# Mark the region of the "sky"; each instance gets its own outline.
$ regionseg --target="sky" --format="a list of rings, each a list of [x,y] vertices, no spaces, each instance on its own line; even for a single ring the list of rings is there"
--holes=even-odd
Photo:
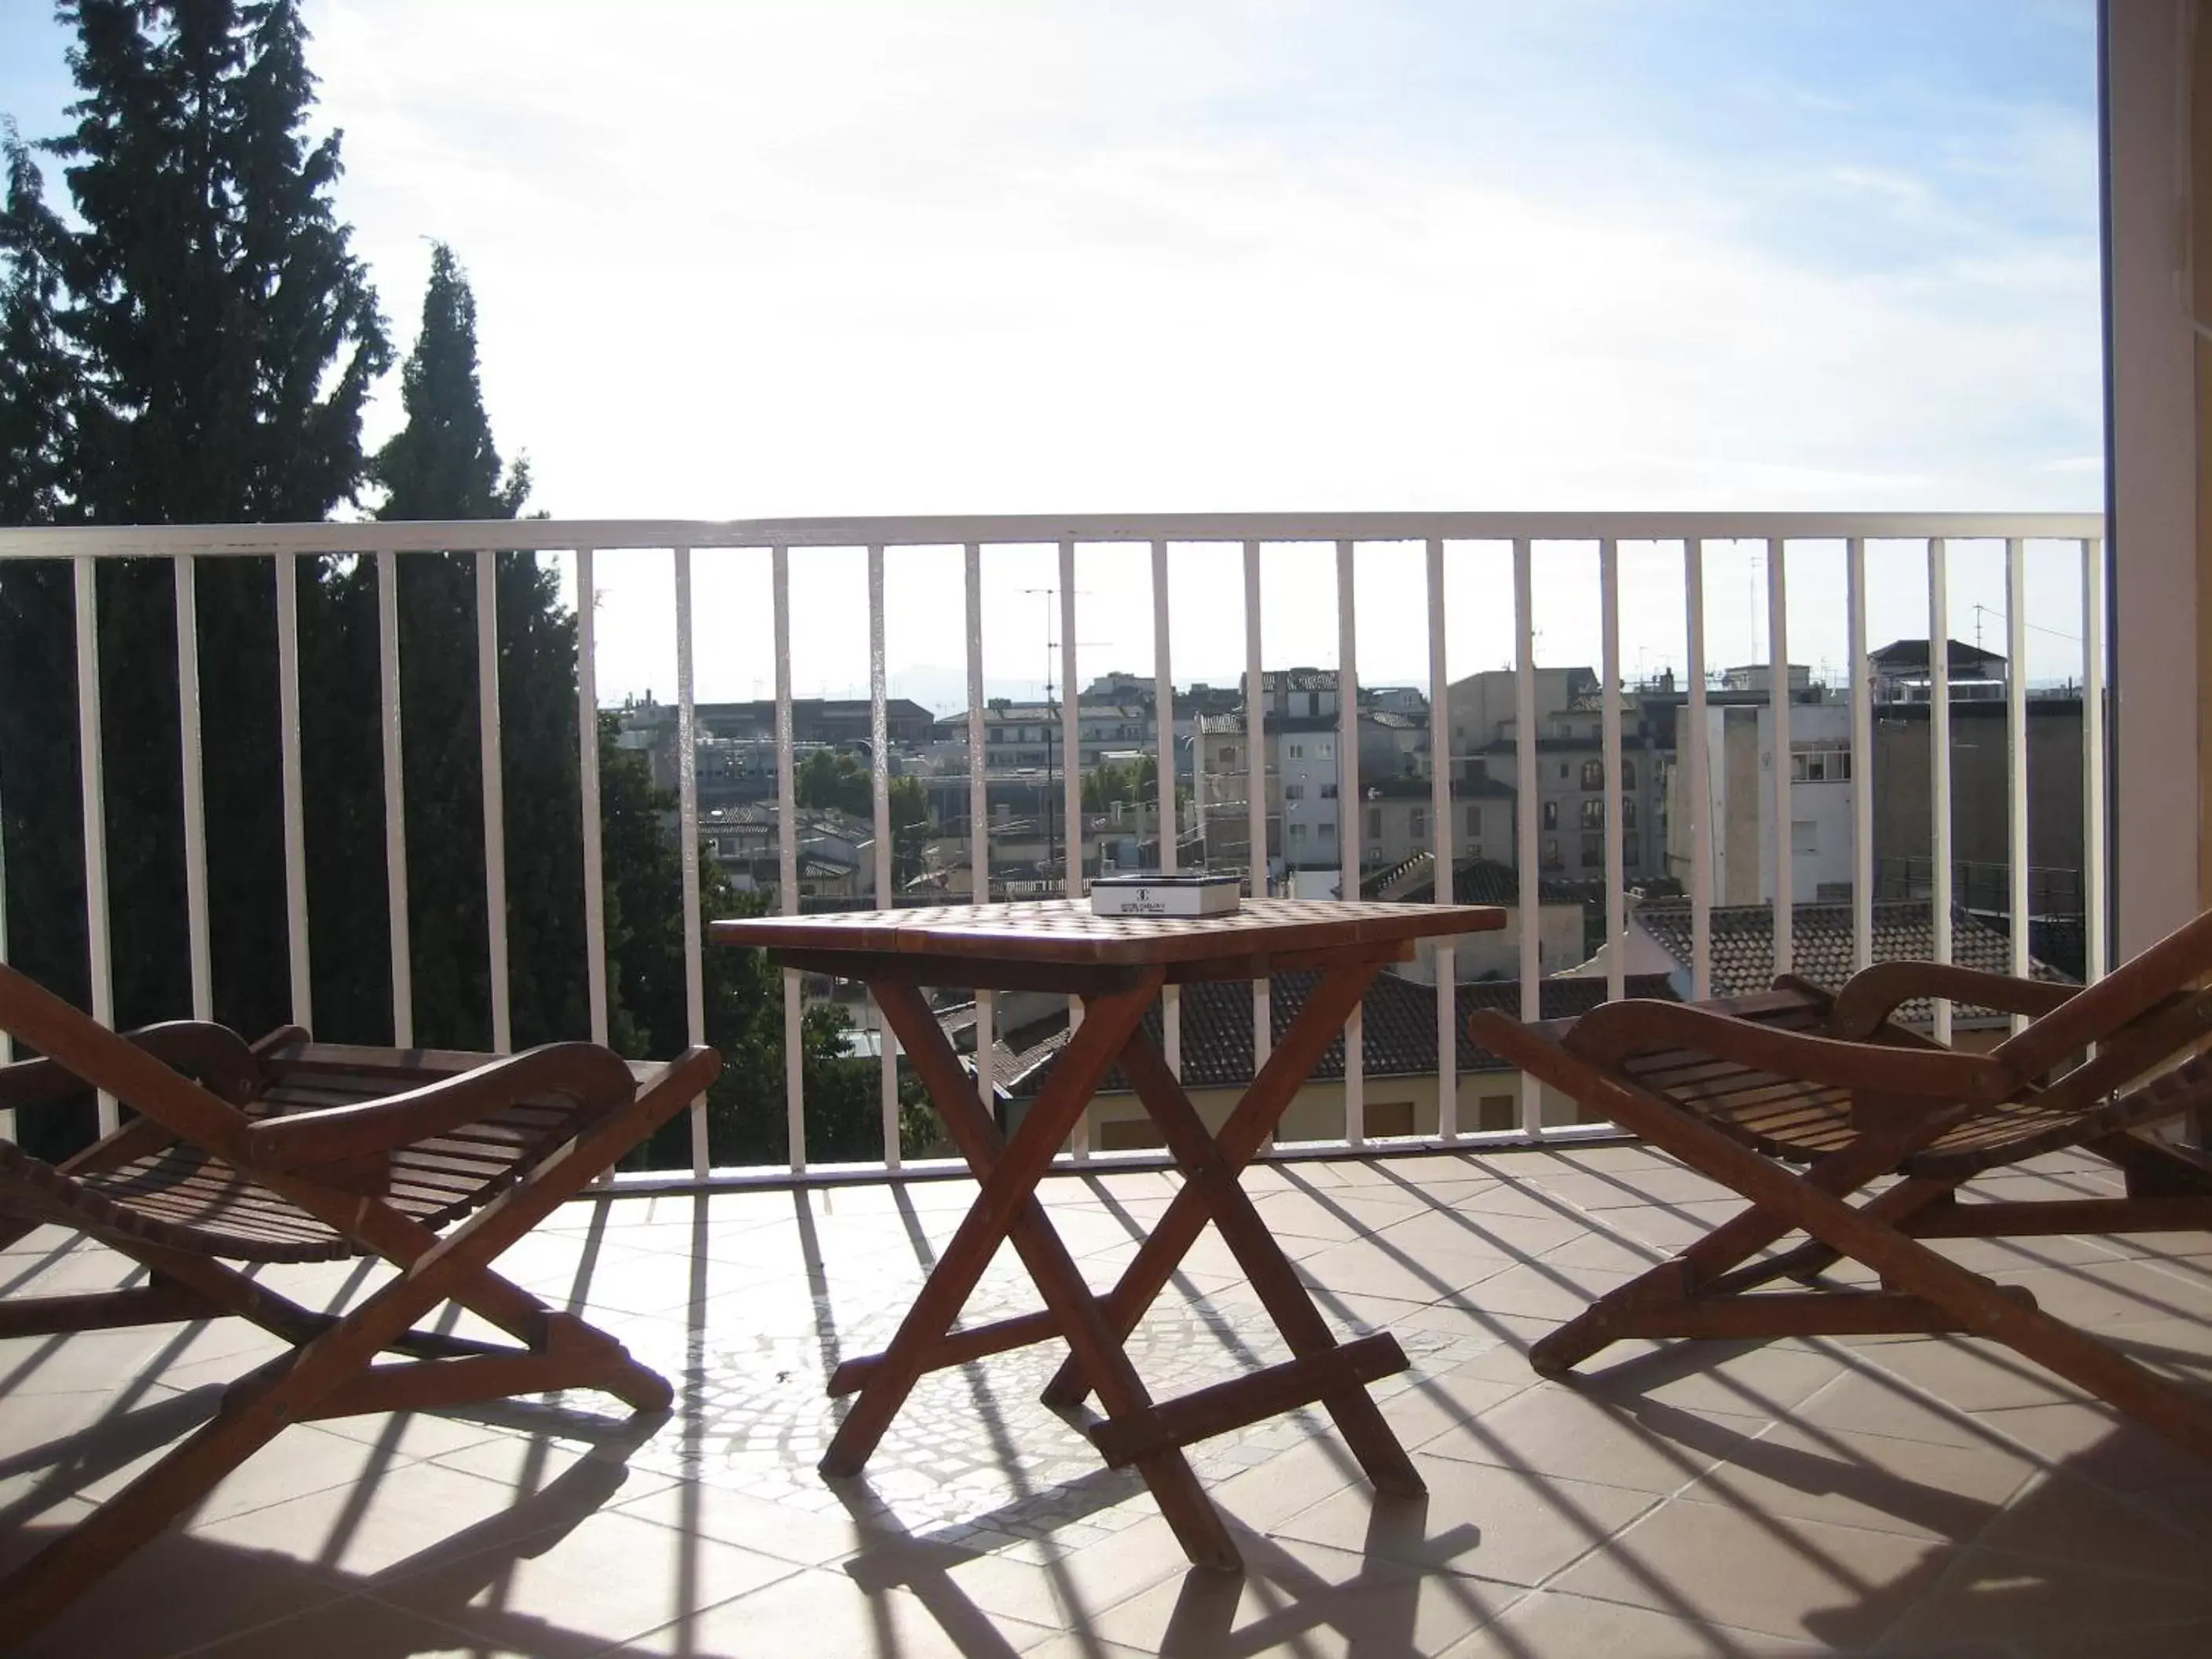
[[[321,120],[345,134],[337,198],[403,347],[413,338],[433,237],[453,243],[477,289],[485,397],[502,449],[530,454],[538,507],[559,516],[723,517],[919,513],[1492,509],[2097,510],[2103,495],[2093,0],[308,0]],[[891,690],[945,708],[964,686],[957,550],[893,550],[886,611]],[[670,556],[642,551],[599,560],[602,694],[674,694]],[[697,556],[698,694],[768,695],[767,556],[740,550]],[[794,683],[800,695],[866,690],[866,621],[858,550],[794,557]],[[1170,667],[1176,681],[1233,679],[1243,665],[1242,568],[1234,549],[1176,548],[1170,581]],[[1057,635],[1050,549],[985,552],[985,669],[993,690],[1033,692]],[[1149,561],[1143,549],[1083,548],[1078,574],[1079,676],[1155,668]],[[1426,680],[1419,549],[1358,550],[1357,653],[1363,682]],[[1337,660],[1330,550],[1268,549],[1262,622],[1270,665]],[[70,93],[59,30],[38,0],[0,0],[0,104],[31,136],[58,131]],[[1448,550],[1449,664],[1454,676],[1510,660],[1510,585],[1503,549]],[[1652,672],[1684,654],[1680,550],[1623,549],[1623,666]],[[1539,660],[1597,660],[1594,550],[1538,549]],[[2079,674],[2081,571],[2070,549],[2030,549],[2031,678]],[[1841,672],[1842,550],[1802,545],[1789,561],[1790,656]],[[1719,547],[1706,560],[1713,659],[1766,656],[1760,556]],[[1925,574],[1917,549],[1872,549],[1870,642],[1926,633]],[[1952,632],[2002,647],[2001,556],[1978,546],[1954,553]],[[372,441],[398,423],[396,373],[370,416]]]

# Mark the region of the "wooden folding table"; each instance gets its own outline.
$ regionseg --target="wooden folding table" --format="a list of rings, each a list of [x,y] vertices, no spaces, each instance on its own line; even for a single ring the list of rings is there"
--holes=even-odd
[[[1109,1465],[1136,1467],[1193,1561],[1233,1571],[1241,1558],[1180,1449],[1187,1444],[1316,1402],[1322,1403],[1378,1491],[1419,1492],[1419,1476],[1365,1389],[1409,1364],[1387,1332],[1339,1344],[1240,1184],[1237,1172],[1261,1150],[1290,1103],[1384,964],[1410,958],[1418,939],[1500,928],[1505,915],[1496,908],[1260,898],[1232,914],[1195,919],[1093,915],[1085,902],[1055,901],[723,921],[709,929],[716,944],[766,948],[780,965],[866,982],[981,1189],[885,1352],[839,1366],[830,1392],[859,1394],[819,1466],[828,1476],[858,1474],[923,1373],[1060,1336],[1071,1351],[1044,1399],[1068,1408],[1095,1391],[1106,1414],[1088,1432]],[[1116,1066],[1133,1087],[1187,1179],[1112,1290],[1093,1294],[1036,1199],[1036,1187],[1097,1088]],[[1173,1400],[1153,1402],[1124,1349],[1130,1336],[1209,1220],[1215,1224],[1292,1353],[1291,1359]],[[1141,1023],[1164,986],[1197,981],[1255,980],[1290,969],[1321,969],[1322,978],[1219,1132],[1209,1132]],[[1010,1139],[1003,1139],[923,996],[923,986],[1064,992],[1081,999],[1084,1012],[1041,1092]],[[1041,1312],[968,1329],[955,1322],[1001,1242],[1011,1237],[1046,1305]]]

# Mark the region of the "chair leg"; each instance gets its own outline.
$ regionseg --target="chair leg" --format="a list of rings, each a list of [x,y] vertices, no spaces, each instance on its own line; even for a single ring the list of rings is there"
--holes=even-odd
[[[1774,1261],[1746,1267],[1751,1257],[1802,1226],[1794,1209],[1754,1200],[1750,1207],[1698,1240],[1674,1258],[1599,1298],[1589,1309],[1531,1346],[1530,1362],[1539,1375],[1556,1379],[1628,1332],[1620,1328],[1629,1316],[1644,1324],[1654,1310],[1681,1304],[1692,1296],[1728,1296],[1779,1276],[1809,1279],[1842,1258],[1844,1253],[1816,1237]],[[1897,1167],[1912,1131],[1864,1133],[1844,1148],[1825,1157],[1800,1176],[1784,1174],[1792,1185],[1839,1200]],[[1942,1183],[1906,1182],[1874,1200],[1869,1213],[1906,1214],[1948,1194],[1951,1188]],[[1711,1171],[1671,1146],[1666,1149],[1710,1175]],[[1670,1126],[1662,1121],[1658,1132],[1644,1131],[1656,1142]],[[1736,1145],[1715,1133],[1711,1138],[1734,1151]]]
[[[216,1415],[123,1490],[0,1581],[0,1646],[12,1645],[52,1620],[77,1595],[203,1498],[224,1477],[278,1433],[287,1422],[285,1383],[276,1380],[275,1385],[228,1396]],[[287,1356],[286,1370],[295,1367],[300,1356]]]

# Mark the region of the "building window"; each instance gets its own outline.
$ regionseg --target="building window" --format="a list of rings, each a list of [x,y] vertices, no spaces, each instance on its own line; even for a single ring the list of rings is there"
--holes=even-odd
[[[1292,823],[1289,830],[1290,839],[1294,842],[1303,842],[1306,838],[1307,826],[1302,823]]]
[[[1791,775],[1792,782],[1834,782],[1849,781],[1851,776],[1851,754],[1848,746],[1832,744],[1792,744]]]
[[[1583,763],[1581,772],[1581,786],[1583,789],[1591,790],[1602,788],[1604,785],[1602,761],[1597,760],[1589,760]]]
[[[1367,833],[1370,840],[1379,842],[1382,836],[1382,809],[1378,808],[1369,808],[1367,821]]]
[[[1620,787],[1625,791],[1633,790],[1636,787],[1636,776],[1635,763],[1632,759],[1624,757],[1620,769]]]
[[[1555,799],[1541,802],[1541,819],[1542,828],[1547,830],[1556,830],[1559,827],[1559,804]]]
[[[1315,757],[1322,759],[1328,759],[1333,756],[1333,741],[1325,739],[1318,742],[1314,745]]]
[[[1557,870],[1562,867],[1562,859],[1559,841],[1556,836],[1547,836],[1543,839],[1541,848],[1541,865],[1544,869]]]
[[[1471,837],[1478,836],[1481,833],[1480,817],[1480,808],[1471,805],[1465,810],[1465,833]]]
[[[1582,836],[1581,863],[1583,868],[1596,868],[1602,861],[1603,840],[1601,835],[1585,834]]]
[[[1284,787],[1284,796],[1286,800],[1296,801],[1304,799],[1304,786],[1302,782],[1288,782]]]
[[[1559,763],[1558,775],[1560,781],[1565,782],[1570,777],[1570,768],[1568,763],[1565,762]]]
[[[1333,841],[1335,837],[1335,824],[1332,822],[1322,822],[1319,826],[1318,832],[1319,839]]]
[[[1427,836],[1427,816],[1425,809],[1415,808],[1409,812],[1409,839],[1416,842],[1425,842]]]
[[[1323,782],[1320,787],[1320,799],[1325,800],[1333,800],[1339,798],[1339,786],[1334,782]]]
[[[1222,745],[1218,751],[1218,760],[1224,763],[1233,763],[1236,756],[1236,750],[1233,745]]]
[[[1791,832],[1792,852],[1799,855],[1817,855],[1820,850],[1817,821],[1798,820],[1792,823]]]
[[[1519,1116],[1516,1100],[1511,1094],[1491,1094],[1480,1097],[1477,1104],[1477,1129],[1486,1132],[1510,1131],[1517,1127]]]
[[[1586,830],[1602,830],[1605,821],[1605,802],[1602,797],[1594,797],[1581,800],[1579,816],[1581,826]]]
[[[1294,759],[1304,759],[1304,745],[1297,744],[1292,744],[1288,746],[1289,757]]]
[[[1624,830],[1633,830],[1637,828],[1637,804],[1634,797],[1624,797],[1621,803],[1621,820]]]

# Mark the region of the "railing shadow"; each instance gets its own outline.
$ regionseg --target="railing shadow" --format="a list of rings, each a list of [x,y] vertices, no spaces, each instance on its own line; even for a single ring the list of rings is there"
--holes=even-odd
[[[312,1562],[295,1553],[228,1543],[188,1531],[163,1537],[164,1579],[187,1585],[212,1602],[234,1602],[241,1608],[266,1604],[270,1585],[306,1580],[319,1595],[301,1618],[321,1613],[334,1601],[405,1588],[406,1610],[472,1632],[481,1650],[552,1656],[647,1652],[499,1605],[520,1563],[545,1554],[617,1497],[629,1479],[629,1457],[666,1423],[667,1413],[623,1421],[519,1403],[494,1413],[444,1411],[436,1414],[536,1431],[541,1452],[550,1437],[589,1439],[594,1450],[534,1491],[534,1473],[521,1484],[514,1505],[370,1574],[337,1571],[327,1540]],[[208,1413],[220,1398],[221,1388],[210,1385],[128,1413],[120,1429],[114,1419],[7,1461],[9,1473],[52,1457],[80,1482],[122,1466]],[[96,1585],[40,1638],[58,1652],[108,1651],[102,1598],[114,1589]],[[0,1550],[10,1562],[23,1559],[67,1528],[22,1522],[28,1496],[0,1512]],[[395,1632],[387,1639],[375,1620],[349,1626],[348,1655],[397,1659],[420,1650],[413,1633]],[[347,1516],[356,1522],[380,1485],[374,1475],[363,1480]]]

